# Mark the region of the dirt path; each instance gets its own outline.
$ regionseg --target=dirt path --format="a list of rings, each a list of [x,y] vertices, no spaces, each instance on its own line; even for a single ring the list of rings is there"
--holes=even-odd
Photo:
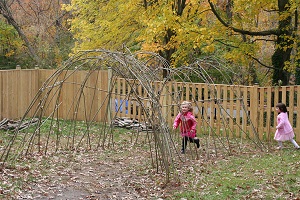
[[[151,168],[147,169],[148,163],[140,163],[145,161],[145,155],[129,155],[124,158],[116,156],[104,158],[96,152],[94,153],[82,154],[76,155],[70,158],[67,155],[54,158],[48,169],[43,172],[40,171],[36,172],[35,181],[29,184],[17,195],[16,199],[28,199],[45,200],[49,199],[62,200],[87,199],[100,199],[106,200],[115,199],[119,200],[124,199],[139,199],[139,200],[152,198],[156,199],[163,195],[164,191],[155,185],[154,177],[159,180],[159,175],[153,172]]]

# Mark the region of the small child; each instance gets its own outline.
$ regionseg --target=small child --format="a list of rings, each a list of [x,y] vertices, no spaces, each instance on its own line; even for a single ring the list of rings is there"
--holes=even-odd
[[[187,145],[187,141],[194,143],[196,143],[198,149],[200,146],[199,140],[200,139],[196,138],[196,126],[197,122],[192,112],[193,111],[191,102],[185,101],[184,100],[181,104],[181,108],[180,106],[181,111],[176,117],[173,124],[173,129],[175,130],[180,124],[180,130],[182,138],[182,146],[181,153],[185,154],[185,150]]]
[[[295,137],[294,132],[292,127],[289,121],[287,111],[286,105],[282,103],[278,103],[276,106],[276,110],[278,114],[277,119],[277,123],[276,130],[274,138],[278,143],[279,146],[275,149],[282,149],[283,147],[282,142],[288,140],[292,142],[296,149],[300,149],[299,145],[296,142],[293,138]]]

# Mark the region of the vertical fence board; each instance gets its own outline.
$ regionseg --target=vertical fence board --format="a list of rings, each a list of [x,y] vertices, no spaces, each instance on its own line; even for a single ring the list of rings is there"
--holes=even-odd
[[[233,108],[236,106],[234,104],[235,100],[234,99],[234,95],[235,91],[234,93],[235,86],[230,86],[229,89],[229,110],[228,108],[229,112],[229,126],[231,131],[230,132],[229,136],[232,137],[232,132],[234,132],[234,120],[236,120],[236,114],[233,112],[237,110]]]
[[[192,91],[192,95],[193,97],[192,102],[194,102],[193,106],[193,110],[195,117],[197,121],[197,126],[196,128],[198,132],[198,133],[202,134],[198,131],[200,131],[201,123],[200,125],[201,121],[201,116],[199,104],[199,89],[197,84],[193,84]]]
[[[287,97],[286,99],[287,95],[286,97],[287,93],[287,87],[285,86],[283,87],[281,87],[281,91],[279,91],[279,101],[276,103],[281,102],[285,102],[286,106],[288,107],[289,106],[289,102],[287,102]]]
[[[180,97],[181,101],[179,102],[183,102],[185,99],[185,94],[184,96],[185,90],[184,92],[185,88],[184,83],[180,82]]]
[[[185,99],[186,101],[190,101],[190,83],[185,83],[185,91],[186,91],[185,95]]]
[[[59,117],[60,118],[69,120],[73,119],[74,111],[74,106],[72,106],[73,102],[77,99],[74,99],[74,91],[75,83],[74,79],[75,73],[74,75],[73,71],[66,71],[66,72],[62,74],[61,80],[65,82],[64,83],[62,87],[61,93],[60,95],[61,99],[59,107],[60,112]],[[84,118],[80,118],[80,120],[84,120]],[[81,71],[77,72],[80,73],[84,73]],[[89,111],[86,108],[87,112]]]
[[[142,112],[144,117],[145,116],[145,112],[147,111],[143,110],[143,106],[145,108],[146,106],[144,105],[147,105],[146,98],[144,95],[143,91],[142,90],[142,86],[140,83],[138,86],[138,92],[139,96],[141,99],[142,106],[141,104],[140,106],[140,102],[138,108],[137,107],[138,113],[137,111],[138,115],[138,118],[136,118],[140,121],[142,121],[145,119],[142,119]]]
[[[44,106],[40,109],[38,114],[44,116],[53,116],[57,117],[57,113],[55,105],[58,97],[59,85],[57,84],[58,76],[52,76],[54,72],[55,71],[49,70],[40,70],[40,71],[41,88],[43,89],[39,96],[39,104],[43,105]]]
[[[121,101],[123,101],[119,103],[121,104],[123,109],[122,108],[121,115],[123,117],[128,117],[126,116],[127,108],[126,104],[127,100],[126,87],[126,83],[125,79],[122,79],[121,94]]]
[[[19,70],[18,72],[20,73],[18,81],[18,112],[17,114],[19,118],[19,116],[23,116],[24,114],[27,110],[35,96],[39,88],[38,75],[37,76],[38,70]],[[35,103],[29,111],[28,113],[28,117],[32,117],[34,113],[35,108],[36,110],[37,103]]]
[[[227,124],[224,126],[227,126],[223,128],[223,135],[225,136],[227,135],[227,131],[229,131],[228,128],[229,130],[228,125],[229,125],[228,122],[228,113],[227,109],[228,93],[228,86],[224,86],[222,87],[223,89],[223,98],[222,96],[223,102],[223,108],[224,112],[222,113],[224,113],[222,117],[223,121],[223,124]]]
[[[203,106],[204,108],[204,114],[203,112],[204,119],[206,122],[207,124],[208,122],[208,118],[210,113],[209,104],[209,96],[208,91],[209,93],[208,86],[209,85],[204,85],[203,91],[204,91],[203,97],[204,95],[204,102]]]
[[[172,102],[174,102],[171,104],[174,104],[173,110],[174,114],[174,118],[179,112],[179,109],[177,103],[178,105],[179,92],[178,87],[178,83],[176,82],[172,82],[173,87],[172,90],[172,91],[174,95]]]
[[[208,104],[207,103],[208,107],[209,110],[206,109],[208,113],[209,121],[210,130],[211,128],[215,134],[214,121],[214,115],[215,117],[214,113],[215,109],[214,111],[214,95],[213,91],[214,92],[212,88],[211,89],[211,85],[208,85],[207,90],[207,99],[206,97]]]
[[[236,124],[235,128],[236,136],[241,137],[241,102],[240,98],[241,96],[240,87],[238,87],[240,86],[236,87],[235,96],[234,95],[235,100],[235,104],[236,120]]]
[[[172,82],[168,82],[166,85],[167,91],[167,97],[166,95],[167,101],[166,103],[168,114],[166,117],[166,120],[170,128],[172,128],[174,113],[173,114],[173,109],[174,105],[173,107],[172,92]]]
[[[258,112],[258,87],[259,86],[255,85],[252,88],[251,92],[250,90],[250,117],[252,124],[250,128],[250,136],[252,139],[258,130],[258,118],[257,120]]]
[[[216,127],[215,125],[216,129],[216,134],[218,135],[220,134],[221,124],[220,125],[221,118],[221,114],[222,110],[220,105],[222,101],[221,98],[221,85],[217,84],[215,90],[216,88],[216,109],[215,107],[216,111],[216,115],[215,119]]]
[[[98,86],[98,80],[101,78],[100,75],[99,71],[93,71],[90,76],[88,80],[88,90],[87,103],[88,113],[87,120],[90,121],[96,121],[97,117],[97,110],[99,106],[100,108],[99,101],[99,97],[98,99],[99,91],[97,90]],[[105,109],[102,110],[106,112],[107,108],[106,106]],[[105,84],[107,91],[107,86],[105,82],[102,83]]]
[[[273,130],[271,129],[272,123],[271,124],[272,117],[272,113],[274,113],[274,110],[272,110],[272,100],[271,102],[272,96],[272,92],[271,87],[268,87],[267,90],[267,106],[266,106],[267,108],[266,113],[267,111],[266,118],[266,127],[267,141],[271,141],[273,138],[272,139],[273,134]]]
[[[277,119],[277,112],[275,111],[275,107],[276,105],[279,101],[279,89],[280,88],[276,87],[274,89],[274,98],[272,103],[274,112],[273,118],[274,122],[274,127],[276,127]]]
[[[111,84],[112,80],[112,74],[111,75],[110,77],[108,76],[108,71],[104,70],[101,70],[100,73],[101,73],[101,77],[98,81],[101,86],[99,88],[101,92],[100,93],[100,97],[99,95],[101,106],[105,109],[109,102],[108,98],[109,93],[108,88],[110,88],[109,84]],[[105,113],[99,111],[99,116],[98,120],[104,122],[105,117]],[[113,99],[110,99],[110,101],[113,101]],[[110,71],[109,73],[113,73]]]
[[[4,117],[14,119],[19,119],[18,112],[18,104],[19,100],[18,96],[18,92],[19,78],[19,70],[5,70],[2,75],[3,87],[2,93],[3,103],[3,113],[2,113]]]
[[[2,71],[2,78],[1,76],[2,84],[2,89],[1,93],[2,101],[2,114],[3,118],[12,118],[11,114],[7,111],[9,111],[9,104],[12,103],[16,103],[11,100],[9,100],[10,91],[9,90],[9,80],[8,75],[9,71]]]
[[[295,101],[295,96],[294,96],[295,94],[294,87],[288,87],[288,95],[287,93],[289,100],[289,110],[288,108],[289,114],[289,119],[293,127],[297,126],[296,125],[294,122],[294,120],[293,120],[295,115],[294,111]]]
[[[260,133],[264,133],[264,124],[265,116],[264,118],[265,110],[265,93],[264,88],[260,87],[258,89],[259,98],[258,109],[258,125],[259,129],[258,132]],[[263,140],[264,134],[259,134],[259,138]]]
[[[133,99],[132,98],[134,97],[135,91],[134,93],[136,85],[134,79],[133,81],[132,79],[128,81],[129,87],[130,85],[129,90],[129,94],[130,92],[128,107],[129,117],[135,119],[136,119],[136,101]]]
[[[116,108],[117,116],[120,117],[121,117],[121,111],[120,113],[122,106],[120,105],[121,95],[121,80],[123,79],[117,79],[117,83],[116,87],[117,85],[116,92],[116,98],[115,100],[116,104]]]
[[[296,140],[299,141],[300,141],[300,118],[299,120],[300,114],[300,87],[298,84],[296,87],[295,85],[296,95],[296,99],[295,97],[296,102],[296,106],[294,111],[296,115],[295,122],[296,122],[296,126],[294,127],[294,131],[296,136]]]
[[[248,114],[248,88],[246,87],[242,87],[242,96],[240,97],[244,98],[242,100],[243,111],[242,128],[243,132],[242,134],[242,138],[245,138],[248,133],[249,132],[247,126],[248,128],[248,119],[249,115]]]

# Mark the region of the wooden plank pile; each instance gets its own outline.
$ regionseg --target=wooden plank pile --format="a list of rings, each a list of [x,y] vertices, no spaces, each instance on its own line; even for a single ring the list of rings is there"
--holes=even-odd
[[[26,121],[17,120],[17,121],[4,118],[4,119],[0,121],[0,130],[21,130],[29,127],[30,126],[37,124],[39,120],[38,118],[34,118]]]
[[[133,129],[141,131],[148,131],[152,130],[152,128],[150,124],[146,122],[139,122],[138,120],[129,118],[127,117],[116,117],[113,121],[113,126],[118,127],[130,129]]]
[[[132,129],[140,131],[151,131],[152,129],[151,125],[149,123],[145,122],[139,122],[138,120],[125,117],[116,117],[113,121],[113,126],[118,127],[129,129]],[[17,121],[5,118],[1,121],[0,122],[0,130],[21,130],[29,127],[30,126],[35,125],[39,120],[38,118],[34,118],[26,121],[17,120]]]

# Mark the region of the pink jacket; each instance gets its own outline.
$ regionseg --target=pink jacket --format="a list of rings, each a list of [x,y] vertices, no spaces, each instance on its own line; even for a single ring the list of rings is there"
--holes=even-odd
[[[276,127],[278,134],[287,134],[293,131],[293,129],[290,123],[288,118],[288,114],[283,112],[281,112],[277,117],[277,125]]]
[[[180,124],[180,128],[181,134],[183,137],[186,136],[193,138],[196,136],[196,126],[197,122],[195,118],[192,113],[193,112],[189,112],[185,113],[179,113],[176,117],[173,124],[173,127],[177,128]]]

